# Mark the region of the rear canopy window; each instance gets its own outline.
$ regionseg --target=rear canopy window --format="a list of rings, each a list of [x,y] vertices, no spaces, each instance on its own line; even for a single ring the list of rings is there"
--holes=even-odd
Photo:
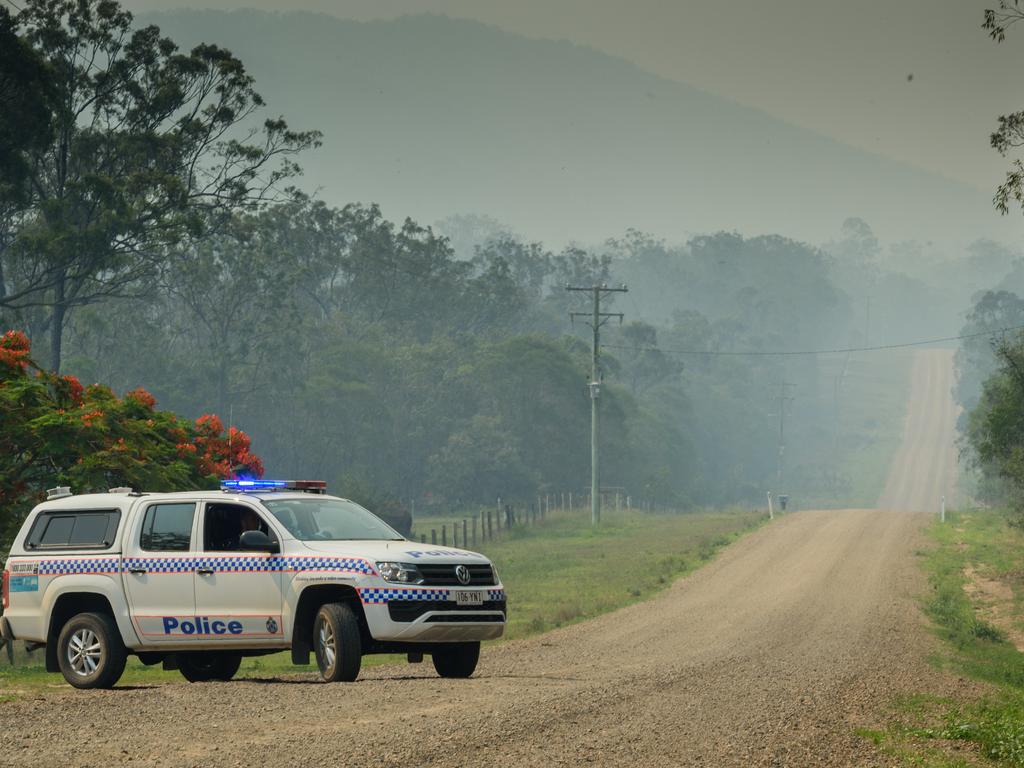
[[[110,548],[114,542],[120,518],[120,510],[97,510],[79,511],[63,511],[43,512],[37,518],[26,541],[26,549],[103,549]]]

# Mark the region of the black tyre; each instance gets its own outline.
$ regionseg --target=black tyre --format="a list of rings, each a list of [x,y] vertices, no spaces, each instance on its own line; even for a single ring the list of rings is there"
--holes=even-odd
[[[99,613],[82,613],[74,616],[65,623],[58,637],[58,662],[65,680],[74,687],[82,689],[110,688],[119,680],[125,668],[127,653],[118,629],[112,617]]]
[[[313,638],[316,660],[321,676],[326,682],[353,681],[357,678],[361,665],[361,638],[358,618],[350,605],[343,603],[329,603],[322,605],[314,620]]]
[[[220,652],[190,652],[178,654],[178,669],[189,682],[229,681],[236,674],[240,666],[242,658],[239,654]]]
[[[480,642],[454,644],[442,651],[435,651],[432,655],[432,660],[436,671],[441,677],[450,678],[469,678],[473,673],[478,663],[480,652]]]

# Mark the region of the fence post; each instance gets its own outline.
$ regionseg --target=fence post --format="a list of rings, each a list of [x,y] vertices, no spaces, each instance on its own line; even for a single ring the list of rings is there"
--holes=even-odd
[[[420,539],[421,543],[425,544],[426,542],[426,535],[424,534],[420,534]]]
[[[488,540],[493,541],[493,530],[491,509],[489,507],[487,510],[487,534]]]
[[[458,524],[456,521],[453,525],[453,531],[452,542],[454,547],[459,547]]]
[[[431,542],[432,546],[436,546],[437,542],[437,540],[436,529],[431,529]]]
[[[446,531],[447,527],[447,524],[443,524],[441,530],[441,542],[442,546],[447,546],[447,535]]]
[[[472,544],[474,547],[477,546],[477,518],[475,515],[472,519]]]
[[[569,492],[568,497],[568,508],[570,512],[570,514],[573,510],[573,501],[572,492]]]

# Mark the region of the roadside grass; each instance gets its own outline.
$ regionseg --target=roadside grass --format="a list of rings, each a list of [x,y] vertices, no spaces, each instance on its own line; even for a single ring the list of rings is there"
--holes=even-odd
[[[1007,631],[982,617],[986,607],[980,597],[968,595],[965,570],[970,567],[981,576],[1008,585],[1013,592],[1013,624],[1019,626],[1024,587],[1024,531],[1010,527],[998,511],[976,510],[948,514],[946,524],[934,523],[928,531],[936,546],[922,555],[931,589],[922,606],[933,623],[935,633],[943,640],[944,651],[931,661],[939,667],[987,684],[987,693],[975,700],[960,700],[921,696],[895,701],[893,718],[881,741],[889,753],[903,758],[905,764],[945,766],[991,765],[1024,767],[1024,655],[1008,640]]]
[[[509,595],[509,623],[502,641],[536,634],[602,614],[648,598],[677,579],[710,561],[721,548],[765,521],[763,512],[738,509],[673,515],[655,515],[638,512],[606,512],[598,529],[591,529],[588,513],[553,513],[540,525],[513,529],[498,540],[476,546],[492,559]],[[0,702],[46,690],[70,690],[59,674],[45,673],[41,650],[29,655],[18,649],[14,667],[0,660]],[[316,665],[292,666],[288,651],[244,660],[237,677],[255,679],[316,672]],[[160,665],[148,667],[131,657],[119,686],[142,686],[183,681],[179,672],[163,670]],[[371,656],[364,658],[363,664],[404,663],[404,656]]]

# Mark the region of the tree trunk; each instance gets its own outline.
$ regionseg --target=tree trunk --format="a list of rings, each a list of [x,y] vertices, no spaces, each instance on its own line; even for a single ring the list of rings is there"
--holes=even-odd
[[[55,287],[55,301],[52,309],[50,329],[50,367],[56,374],[60,371],[62,359],[62,339],[66,316],[65,291],[64,277],[60,277]]]

